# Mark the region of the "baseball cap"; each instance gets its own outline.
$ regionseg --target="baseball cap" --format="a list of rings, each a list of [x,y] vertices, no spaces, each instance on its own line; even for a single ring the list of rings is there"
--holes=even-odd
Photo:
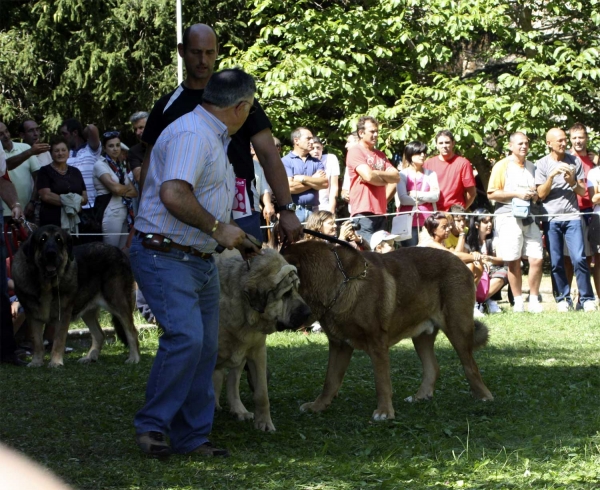
[[[381,242],[390,240],[399,241],[399,235],[395,235],[388,232],[384,230],[381,230],[374,233],[370,241],[370,246],[373,251]]]

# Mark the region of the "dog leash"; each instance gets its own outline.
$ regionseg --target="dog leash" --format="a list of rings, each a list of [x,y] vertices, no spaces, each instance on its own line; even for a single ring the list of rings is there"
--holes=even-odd
[[[366,259],[364,262],[364,270],[359,274],[355,276],[348,276],[346,272],[343,267],[341,260],[336,250],[332,248],[332,251],[335,256],[338,268],[344,277],[344,281],[342,283],[339,287],[333,300],[327,307],[323,315],[327,314],[335,304],[339,298],[343,290],[346,286],[351,280],[356,280],[365,278],[367,273],[368,265]]]
[[[352,245],[348,242],[339,239],[329,235],[326,235],[322,233],[312,230],[304,228],[303,233],[309,234],[311,235],[327,241],[348,247],[353,249]]]

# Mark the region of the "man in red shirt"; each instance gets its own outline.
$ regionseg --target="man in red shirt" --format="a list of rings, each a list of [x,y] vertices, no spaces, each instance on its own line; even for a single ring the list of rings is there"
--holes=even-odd
[[[577,157],[581,160],[585,178],[586,184],[589,171],[597,165],[599,161],[599,156],[587,149],[588,136],[586,127],[580,123],[575,123],[569,131],[570,140],[572,147],[569,153]],[[588,234],[588,229],[591,219],[598,219],[591,214],[583,217],[582,222],[584,241],[584,249],[588,264],[593,275],[594,286],[596,290],[596,295],[599,295],[600,281],[600,256],[590,242]],[[589,187],[586,187],[586,191],[583,196],[577,195],[577,200],[579,207],[581,213],[592,213],[594,205],[591,200],[589,194]],[[565,245],[564,249],[565,261],[565,269],[569,283],[572,283],[573,273],[573,267],[568,254],[568,250]],[[593,260],[598,267],[590,267]]]
[[[438,210],[443,211],[448,211],[451,206],[455,204],[461,204],[466,210],[470,207],[476,196],[476,185],[471,163],[465,158],[454,153],[455,141],[453,134],[448,130],[443,130],[438,132],[435,139],[436,145],[439,155],[428,159],[424,164],[424,168],[434,171],[437,175],[440,191],[440,197],[437,203]]]
[[[384,153],[376,149],[378,134],[378,123],[376,119],[370,116],[364,116],[359,119],[357,126],[358,143],[349,148],[346,159],[346,168],[350,178],[350,205],[352,216],[360,226],[359,234],[369,243],[373,234],[378,231],[384,229],[386,220],[385,214],[387,210],[387,197],[386,188],[395,186],[399,181],[399,173],[388,160]]]

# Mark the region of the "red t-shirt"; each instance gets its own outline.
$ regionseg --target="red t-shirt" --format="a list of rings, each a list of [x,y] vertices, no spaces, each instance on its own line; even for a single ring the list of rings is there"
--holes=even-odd
[[[592,160],[588,155],[584,156],[579,155],[573,152],[573,155],[578,157],[581,160],[583,168],[585,179],[585,186],[586,191],[584,196],[577,195],[577,200],[580,210],[594,207],[594,205],[591,201],[589,197],[589,193],[587,185],[587,177],[590,170],[594,168],[594,164]]]
[[[440,191],[440,196],[437,205],[438,210],[443,211],[448,211],[451,206],[455,204],[459,204],[465,207],[464,193],[465,189],[476,185],[472,167],[470,162],[465,158],[456,154],[451,160],[447,162],[436,156],[429,159],[424,163],[424,168],[434,171],[437,175]]]
[[[377,170],[384,171],[393,166],[382,151],[376,150],[371,151],[365,148],[361,144],[357,144],[349,149],[346,158],[346,167],[350,177],[350,204],[352,216],[358,214],[367,212],[377,214],[385,214],[387,210],[386,190],[386,186],[377,186],[364,182],[360,181],[356,168],[363,164],[369,165],[372,170]]]

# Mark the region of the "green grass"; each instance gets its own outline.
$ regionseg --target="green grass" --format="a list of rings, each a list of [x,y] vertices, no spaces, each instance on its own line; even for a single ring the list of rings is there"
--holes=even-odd
[[[537,316],[507,313],[486,319],[491,331],[490,344],[475,355],[485,381],[496,398],[491,404],[473,400],[457,357],[442,334],[435,345],[442,372],[433,402],[410,404],[402,400],[416,391],[420,378],[420,364],[409,340],[391,349],[396,420],[376,423],[369,418],[376,405],[371,363],[364,353],[356,351],[339,396],[324,414],[301,414],[298,406],[315,398],[321,389],[327,361],[327,343],[324,335],[276,334],[269,338],[270,393],[272,414],[278,432],[269,435],[255,431],[251,423],[236,422],[226,411],[216,414],[212,440],[229,449],[233,456],[226,460],[173,456],[166,463],[143,457],[134,442],[133,416],[143,403],[145,385],[157,343],[156,332],[142,333],[142,362],[137,366],[124,365],[125,352],[121,344],[108,345],[98,363],[85,367],[74,362],[84,351],[83,343],[66,358],[65,368],[59,370],[0,368],[0,440],[43,464],[78,489],[288,489],[519,488],[575,489],[600,487],[600,368],[600,313],[544,314]],[[253,406],[247,384],[242,382],[242,397],[249,411]]]

